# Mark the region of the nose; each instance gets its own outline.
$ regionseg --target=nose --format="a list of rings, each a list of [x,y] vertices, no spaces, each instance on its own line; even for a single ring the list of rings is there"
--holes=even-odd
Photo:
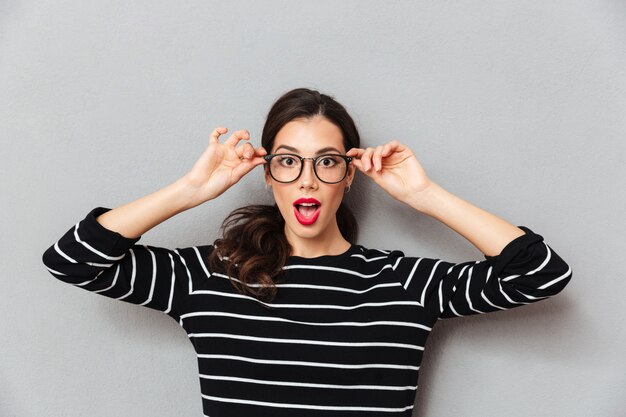
[[[302,172],[299,179],[299,184],[301,188],[313,188],[317,186],[317,179],[314,170],[313,165],[313,161],[310,159],[305,159],[303,162]],[[307,162],[311,165],[307,168]]]

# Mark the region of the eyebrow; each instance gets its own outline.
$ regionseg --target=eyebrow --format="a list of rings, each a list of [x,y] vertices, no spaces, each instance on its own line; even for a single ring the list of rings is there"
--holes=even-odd
[[[340,154],[341,154],[341,151],[333,147],[326,147],[317,151],[316,154],[317,155],[325,153],[329,151],[334,151]],[[295,152],[299,152],[299,150],[293,147],[286,145],[282,145],[275,149],[277,152],[280,148],[284,148],[290,151]]]

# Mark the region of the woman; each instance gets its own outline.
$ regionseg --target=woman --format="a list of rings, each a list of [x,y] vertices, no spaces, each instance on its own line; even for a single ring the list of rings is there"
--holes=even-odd
[[[197,353],[204,414],[208,416],[336,416],[411,415],[417,387],[418,372],[426,339],[438,319],[505,310],[544,299],[559,293],[571,279],[571,268],[528,227],[517,227],[449,193],[429,178],[409,148],[396,141],[362,149],[354,121],[336,100],[317,91],[301,88],[286,93],[273,104],[263,131],[261,148],[252,147],[248,130],[236,131],[222,143],[219,139],[228,129],[219,127],[211,133],[208,147],[185,177],[156,192],[115,209],[95,207],[43,254],[43,262],[54,277],[92,292],[165,312],[185,329]],[[356,243],[357,223],[342,199],[352,183],[357,169],[396,199],[446,224],[476,246],[485,256],[485,260],[452,263],[436,259],[406,256],[401,251],[369,249]],[[275,206],[248,206],[234,211],[223,223],[224,236],[210,245],[171,249],[135,244],[146,231],[176,214],[218,197],[258,165],[263,165],[266,184],[273,191]]]

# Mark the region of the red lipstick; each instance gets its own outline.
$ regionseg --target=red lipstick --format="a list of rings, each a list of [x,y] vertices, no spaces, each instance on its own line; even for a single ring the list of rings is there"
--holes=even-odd
[[[300,198],[293,203],[294,209],[294,213],[297,220],[303,225],[310,225],[314,223],[317,219],[320,213],[321,207],[321,203],[317,200],[313,198]]]

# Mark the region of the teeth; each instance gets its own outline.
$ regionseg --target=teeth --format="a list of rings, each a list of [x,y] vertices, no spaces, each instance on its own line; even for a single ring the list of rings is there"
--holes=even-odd
[[[305,206],[314,206],[318,204],[313,203],[300,203],[300,205]]]

